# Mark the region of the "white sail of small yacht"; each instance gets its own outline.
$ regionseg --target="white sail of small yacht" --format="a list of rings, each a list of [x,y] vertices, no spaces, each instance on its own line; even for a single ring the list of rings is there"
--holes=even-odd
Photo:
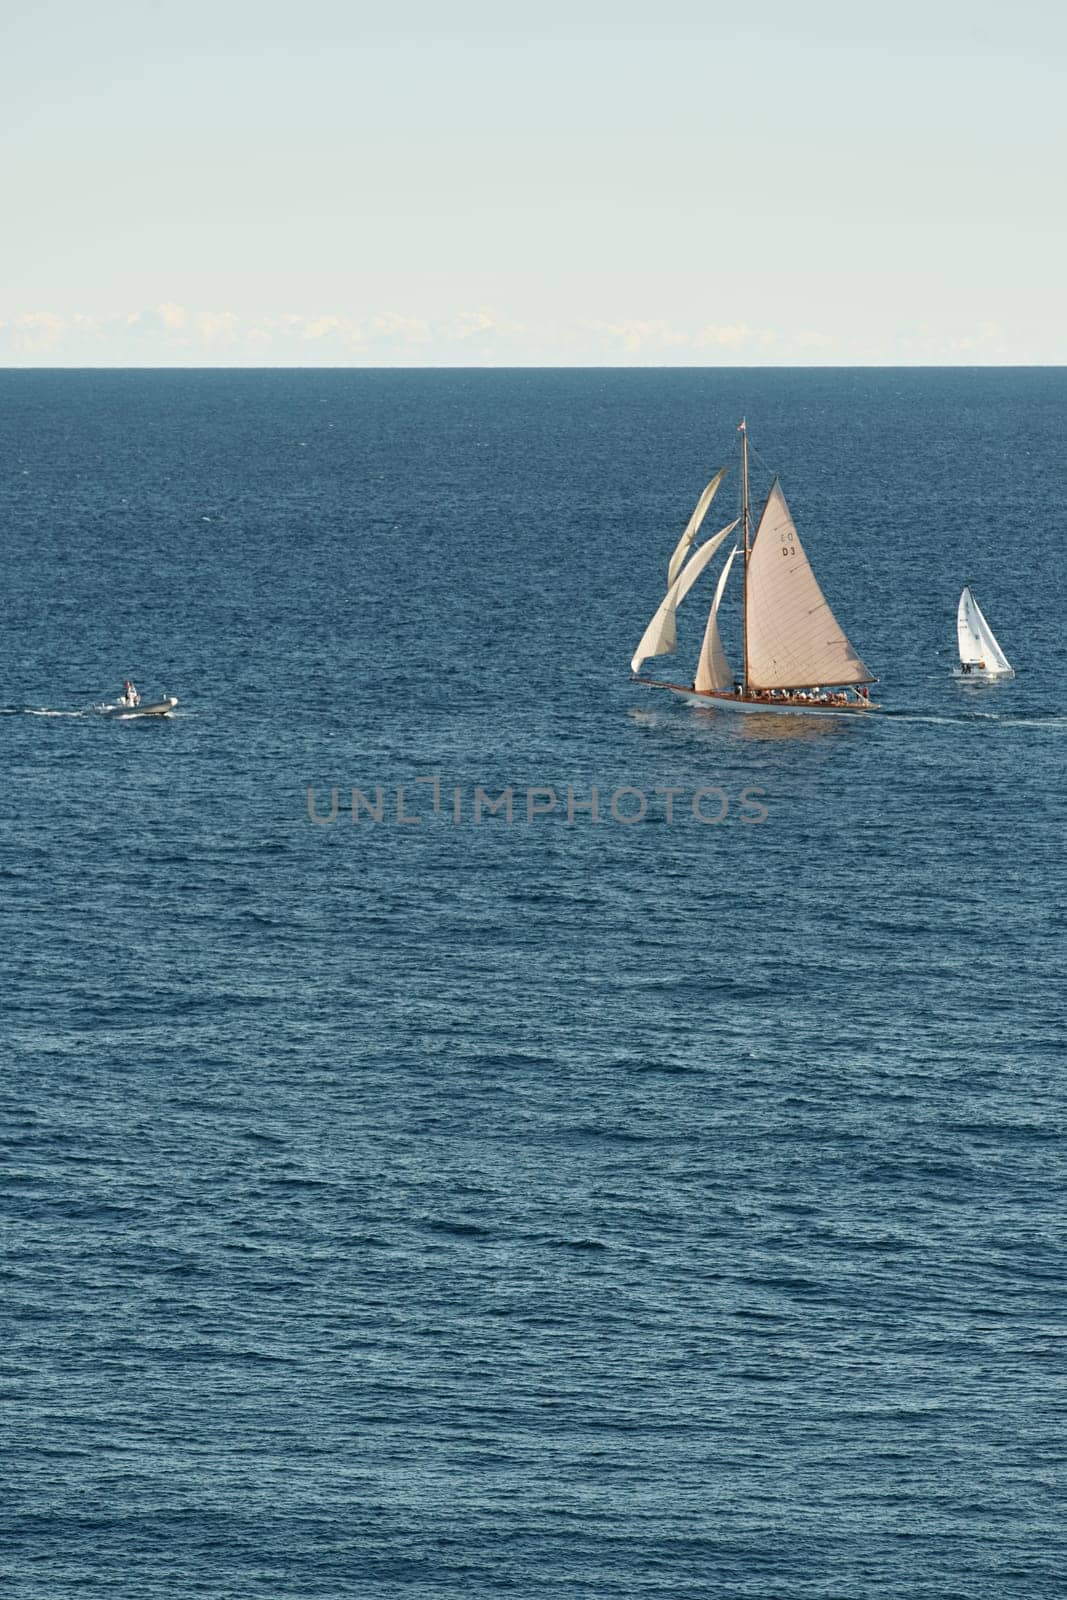
[[[673,653],[677,646],[675,615],[678,607],[710,560],[737,526],[737,519],[698,549],[674,580],[648,626],[632,658],[631,669],[636,675],[645,660],[657,655]]]
[[[711,502],[722,482],[727,469],[724,465],[715,475],[702,492],[685,530],[671,557],[668,568],[668,588],[673,584],[695,540]]]
[[[995,637],[969,586],[965,586],[960,597],[957,614],[957,633],[960,663],[960,675],[979,677],[1012,677],[1015,673]]]
[[[753,536],[750,527],[747,427],[741,421],[742,539],[726,560],[716,586],[693,683],[685,685],[639,679],[653,687],[665,687],[698,703],[746,711],[804,711],[865,712],[872,709],[868,686],[876,682],[835,617],[813,573],[777,479],[773,483]],[[733,524],[697,551],[676,576],[630,664],[635,676],[648,657],[676,649],[675,613],[677,605],[737,523]],[[742,667],[738,680],[731,671],[719,632],[719,611],[734,558],[740,552],[743,557],[743,632]],[[722,478],[721,472],[703,493],[710,500]],[[684,540],[672,558],[671,569],[683,548]]]

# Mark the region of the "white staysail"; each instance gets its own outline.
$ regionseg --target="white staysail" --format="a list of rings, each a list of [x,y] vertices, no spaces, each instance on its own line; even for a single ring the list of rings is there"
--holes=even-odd
[[[961,666],[975,668],[988,674],[1013,675],[1013,670],[997,641],[987,621],[969,587],[964,587],[959,603],[957,617],[957,633]]]
[[[776,479],[769,494],[748,559],[746,580],[746,676],[749,689],[800,688],[870,683],[875,681],[836,620],[816,580],[800,542],[781,488]]]
[[[737,525],[736,519],[698,549],[676,577],[644,633],[631,662],[631,671],[636,674],[645,660],[656,655],[672,653],[677,645],[675,618],[677,607],[687,594],[710,560]]]
[[[684,533],[671,557],[668,568],[668,588],[672,585],[701,526],[707,511],[724,477],[727,469],[724,465],[715,475],[702,492]]]
[[[718,580],[710,612],[699,659],[694,686],[697,691],[705,693],[730,688],[733,682],[733,676],[722,645],[717,622],[717,615],[731,567],[739,549],[736,545],[728,557]]]

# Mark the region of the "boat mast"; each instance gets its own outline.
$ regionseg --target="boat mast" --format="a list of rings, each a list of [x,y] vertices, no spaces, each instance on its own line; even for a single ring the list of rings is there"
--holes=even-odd
[[[748,588],[747,575],[750,550],[750,528],[747,430],[744,417],[738,429],[742,438],[742,508],[743,530],[743,665],[742,678],[744,694],[748,693]]]

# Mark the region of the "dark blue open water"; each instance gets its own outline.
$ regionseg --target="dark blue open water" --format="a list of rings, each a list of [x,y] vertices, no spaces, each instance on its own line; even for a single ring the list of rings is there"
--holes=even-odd
[[[746,1600],[1031,1600],[1065,1593],[1064,794],[1067,550],[1064,371],[0,373],[0,651],[4,1065],[0,1511],[11,1593],[23,1597],[712,1597]],[[740,414],[782,481],[814,565],[893,714],[861,726],[707,715],[628,685],[628,658],[660,594],[666,560],[704,481],[732,447]],[[951,682],[955,603],[970,578],[1019,676],[983,690]],[[24,713],[89,708],[127,677],[181,697],[181,715],[162,725]],[[525,817],[526,789],[596,786],[606,818]],[[474,785],[516,788],[516,816],[470,817]],[[607,800],[622,785],[650,795],[645,821],[613,822]],[[689,797],[703,784],[726,792],[722,824],[695,823]],[[345,813],[352,788],[382,784],[383,823]],[[690,668],[704,615],[694,596],[677,671]],[[743,789],[762,790],[766,822],[743,821]],[[395,822],[397,784],[421,823]],[[656,786],[682,790],[669,825]]]

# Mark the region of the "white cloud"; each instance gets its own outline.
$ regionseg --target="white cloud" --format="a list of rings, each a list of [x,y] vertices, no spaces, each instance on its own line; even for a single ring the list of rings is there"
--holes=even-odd
[[[974,355],[979,357],[1002,356],[1006,354],[1007,344],[1004,329],[994,321],[983,321],[974,329],[949,340],[946,347],[949,353],[957,355]]]
[[[367,309],[361,318],[342,310],[282,313],[246,318],[231,310],[196,309],[166,300],[149,309],[118,310],[104,313],[11,310],[0,321],[0,359],[19,366],[85,362],[106,365],[197,363],[200,359],[218,364],[341,365],[605,364],[684,365],[717,364],[849,365],[996,364],[1015,358],[1016,333],[989,319],[948,331],[919,324],[871,342],[809,326],[787,331],[758,327],[741,319],[684,327],[659,316],[530,326],[490,308],[466,309],[432,319],[399,309]]]
[[[491,310],[463,311],[451,320],[445,331],[448,337],[461,341],[487,336],[511,337],[526,332],[522,324]]]
[[[173,302],[164,302],[156,307],[156,313],[166,329],[173,332],[179,332],[185,327],[189,314],[185,308]]]
[[[798,348],[808,351],[814,351],[832,349],[838,342],[833,337],[812,329],[802,329],[794,336],[792,341]]]
[[[196,318],[196,331],[202,342],[209,345],[219,342],[232,342],[241,321],[233,312],[200,312]]]
[[[675,349],[690,342],[689,336],[672,327],[663,319],[636,319],[616,323],[594,322],[589,325],[592,331],[602,337],[609,347],[620,346],[627,352],[635,354],[652,349]]]
[[[663,318],[639,318],[612,322],[595,322],[587,325],[601,342],[606,352],[622,350],[629,354],[653,358],[657,355],[668,355],[675,359],[688,353],[696,357],[705,352],[718,351],[764,350],[777,342],[778,336],[771,331],[754,329],[746,322],[708,323],[695,330],[677,327]]]
[[[699,330],[694,337],[693,343],[698,350],[711,347],[726,348],[734,348],[752,342],[759,336],[766,342],[767,335],[756,336],[746,322],[720,325],[709,324]]]
[[[303,338],[311,340],[319,340],[338,332],[351,336],[352,328],[347,317],[336,315],[326,315],[310,319],[291,319],[298,325]]]
[[[419,318],[406,316],[389,310],[373,318],[370,325],[372,333],[403,345],[423,345],[430,342],[432,335],[429,323]]]
[[[65,319],[54,313],[41,311],[21,314],[12,319],[13,340],[16,351],[30,353],[55,350],[59,345],[66,330]]]

